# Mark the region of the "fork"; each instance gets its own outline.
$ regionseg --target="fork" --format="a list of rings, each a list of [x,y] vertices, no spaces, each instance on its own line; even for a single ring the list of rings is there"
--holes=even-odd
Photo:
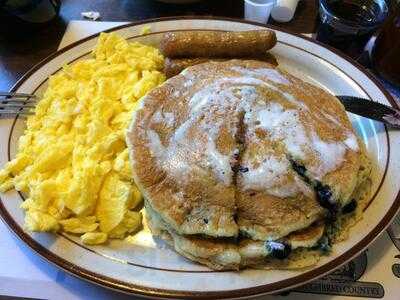
[[[35,107],[37,96],[32,94],[21,93],[7,92],[0,92],[0,116],[29,115],[34,113],[32,109]]]

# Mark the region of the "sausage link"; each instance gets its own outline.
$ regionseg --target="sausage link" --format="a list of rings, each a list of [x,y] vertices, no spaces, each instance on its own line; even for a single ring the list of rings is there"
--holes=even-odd
[[[230,57],[235,58],[260,56],[273,47],[274,47],[277,41],[275,32],[268,30],[254,30],[252,31],[229,32],[213,31],[192,31],[170,32],[163,35],[160,45],[160,48],[163,55],[171,58],[194,57],[199,57],[226,58]]]

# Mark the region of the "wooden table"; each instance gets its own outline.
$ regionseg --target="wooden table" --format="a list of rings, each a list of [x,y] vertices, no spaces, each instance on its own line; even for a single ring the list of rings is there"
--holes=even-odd
[[[206,0],[195,4],[185,5],[164,4],[153,0],[63,0],[59,18],[38,31],[21,36],[6,37],[3,33],[0,37],[0,91],[8,91],[21,76],[37,63],[56,50],[63,35],[69,21],[82,19],[81,12],[86,11],[100,11],[102,21],[135,21],[152,18],[181,15],[207,15],[243,18],[243,0]],[[271,23],[296,32],[314,32],[317,17],[316,0],[301,0],[294,18],[290,23]],[[6,26],[9,24],[2,24],[0,19],[0,26]]]

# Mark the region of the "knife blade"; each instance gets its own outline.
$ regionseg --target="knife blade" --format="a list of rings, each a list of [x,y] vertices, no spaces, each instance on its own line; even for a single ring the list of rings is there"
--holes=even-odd
[[[390,126],[394,128],[400,129],[400,110],[394,108],[383,104],[362,98],[350,96],[340,96],[336,96],[344,106],[347,111],[361,116],[381,122]]]

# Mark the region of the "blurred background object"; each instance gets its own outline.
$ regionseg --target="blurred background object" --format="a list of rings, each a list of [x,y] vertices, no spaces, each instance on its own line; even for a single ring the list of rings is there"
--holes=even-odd
[[[58,16],[60,10],[61,2],[60,0],[2,0],[0,3],[0,16],[2,24],[7,24],[7,26],[1,26],[0,30],[4,33],[10,32],[14,35],[18,31],[28,32],[46,24]]]
[[[400,88],[400,5],[399,3],[390,16],[378,32],[371,54],[371,61],[373,69],[386,80]]]
[[[319,5],[320,25],[315,36],[317,40],[341,50],[354,58],[361,53],[364,46],[374,31],[382,24],[389,13],[388,5],[385,0],[320,0]]]
[[[367,68],[376,75],[390,92],[400,99],[400,0],[319,0],[319,15],[316,32],[316,39],[343,52]]]

